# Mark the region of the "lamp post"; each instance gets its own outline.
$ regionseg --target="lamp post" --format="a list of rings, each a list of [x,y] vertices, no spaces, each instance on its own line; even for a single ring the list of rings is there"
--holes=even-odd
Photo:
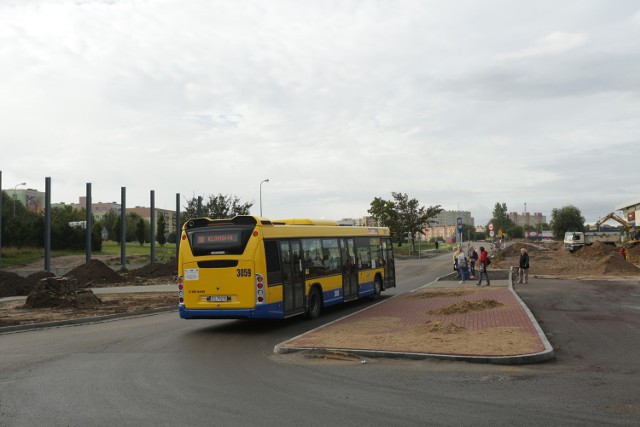
[[[16,190],[17,186],[24,186],[26,185],[26,181],[22,183],[16,184],[13,189],[13,217],[15,217],[16,211],[16,201],[17,197],[16,194]]]
[[[262,184],[266,182],[267,184],[269,181],[269,179],[266,179],[260,182],[260,215],[262,218]]]

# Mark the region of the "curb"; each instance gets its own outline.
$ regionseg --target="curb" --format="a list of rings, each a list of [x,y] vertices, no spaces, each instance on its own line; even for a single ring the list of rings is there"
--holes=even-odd
[[[529,318],[536,330],[540,339],[544,345],[545,350],[537,353],[507,356],[476,356],[449,354],[419,353],[400,352],[376,350],[358,350],[334,348],[290,347],[285,347],[285,343],[300,336],[313,332],[362,311],[370,309],[386,301],[373,305],[357,312],[336,320],[280,343],[274,347],[274,354],[285,354],[299,352],[308,352],[319,355],[334,353],[344,353],[373,358],[398,358],[414,360],[423,360],[427,359],[461,361],[476,363],[487,363],[503,365],[512,365],[529,364],[545,362],[556,358],[552,347],[531,312],[514,290],[512,279],[512,269],[510,269],[508,278],[509,288]],[[414,292],[437,282],[447,274],[410,292]],[[394,298],[402,294],[392,296]]]
[[[130,313],[119,313],[107,315],[82,318],[70,320],[36,323],[32,323],[12,326],[0,327],[0,335],[14,333],[53,328],[59,327],[74,326],[85,324],[99,323],[127,318],[140,317],[144,317],[171,311],[177,311],[177,307],[161,307],[153,309]]]

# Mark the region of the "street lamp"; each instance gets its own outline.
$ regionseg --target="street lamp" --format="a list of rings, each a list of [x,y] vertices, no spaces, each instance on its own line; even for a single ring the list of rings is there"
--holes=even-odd
[[[266,182],[267,184],[269,181],[269,179],[266,179],[260,182],[260,217],[262,217],[262,184]]]
[[[16,201],[17,197],[16,194],[16,190],[17,186],[26,186],[26,182],[24,182],[22,183],[16,184],[13,189],[13,217],[15,217],[16,211]]]

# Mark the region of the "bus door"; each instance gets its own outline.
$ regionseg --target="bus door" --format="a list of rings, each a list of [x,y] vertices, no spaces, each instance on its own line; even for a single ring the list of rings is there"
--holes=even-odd
[[[385,288],[396,287],[395,278],[395,266],[393,254],[393,247],[391,239],[382,239],[382,253],[384,258],[385,270],[385,276],[384,278]]]
[[[300,241],[282,241],[280,244],[282,258],[283,286],[284,314],[288,315],[300,312],[304,310],[304,275],[302,263],[302,250]]]
[[[343,290],[344,301],[355,299],[358,297],[358,269],[356,263],[356,259],[354,241],[352,238],[345,238],[340,239],[342,272]]]

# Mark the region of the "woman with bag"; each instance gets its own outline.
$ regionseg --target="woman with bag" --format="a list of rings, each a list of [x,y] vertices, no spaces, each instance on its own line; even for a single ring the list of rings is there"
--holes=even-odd
[[[480,272],[479,281],[476,286],[481,286],[483,277],[483,273],[486,276],[487,286],[490,286],[490,279],[488,274],[487,267],[490,261],[489,260],[488,254],[484,247],[480,245],[479,251],[480,249],[480,255],[479,262],[480,266],[479,270]]]

